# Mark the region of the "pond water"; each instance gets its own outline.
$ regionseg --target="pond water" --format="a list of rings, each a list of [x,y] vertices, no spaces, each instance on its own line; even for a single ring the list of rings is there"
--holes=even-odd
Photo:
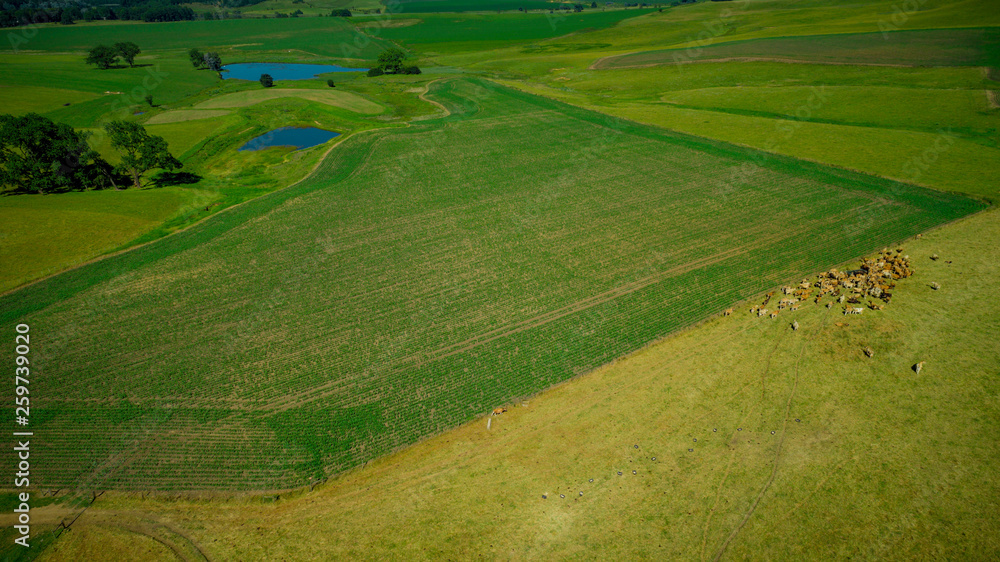
[[[321,144],[339,135],[340,133],[311,127],[283,127],[253,138],[237,150],[242,151],[254,151],[276,146],[288,146],[297,149],[307,148]]]
[[[335,72],[365,71],[369,69],[355,68],[347,68],[335,65],[276,63],[236,63],[223,66],[223,71],[222,75],[224,79],[240,79],[257,81],[262,74],[269,74],[275,81],[288,80],[303,80],[313,78],[320,74]]]

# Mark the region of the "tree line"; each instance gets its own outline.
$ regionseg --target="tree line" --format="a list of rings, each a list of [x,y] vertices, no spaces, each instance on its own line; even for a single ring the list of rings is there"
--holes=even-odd
[[[141,124],[127,121],[111,121],[103,126],[112,147],[120,155],[120,162],[114,167],[89,145],[90,132],[76,130],[67,124],[57,123],[34,112],[20,116],[6,114],[0,115],[0,183],[7,192],[30,193],[50,193],[64,191],[113,188],[142,187],[143,178],[152,170],[161,169],[171,171],[182,167],[182,163],[170,154],[166,141],[162,137],[149,134]]]

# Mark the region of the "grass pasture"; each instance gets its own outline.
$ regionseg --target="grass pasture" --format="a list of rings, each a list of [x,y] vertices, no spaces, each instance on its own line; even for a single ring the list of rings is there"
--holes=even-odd
[[[834,264],[982,208],[972,200],[839,170],[637,125],[475,80],[435,81],[430,94],[453,112],[450,118],[347,137],[308,181],[236,207],[171,238],[71,272],[0,300],[2,326],[23,322],[64,342],[34,363],[48,374],[37,383],[38,477],[54,486],[86,480],[101,488],[262,490],[299,486],[327,473],[338,472],[476,417],[509,400],[564,381],[789,278]],[[734,179],[751,162],[759,164],[748,178]]]
[[[269,88],[260,90],[249,90],[222,95],[197,104],[194,108],[203,109],[236,108],[245,107],[266,101],[281,98],[299,98],[337,107],[365,115],[373,115],[383,112],[384,108],[379,104],[351,92],[332,90]]]
[[[50,195],[23,195],[0,197],[0,263],[5,264],[0,275],[0,292],[5,292],[25,282],[86,261],[115,248],[155,227],[194,200],[194,193],[177,187],[152,190],[96,191]]]

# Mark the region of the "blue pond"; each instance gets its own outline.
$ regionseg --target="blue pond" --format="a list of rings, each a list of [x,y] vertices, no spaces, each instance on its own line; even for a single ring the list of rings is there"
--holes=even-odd
[[[311,127],[283,127],[269,132],[250,140],[237,150],[242,151],[254,151],[276,146],[289,146],[298,149],[307,148],[321,144],[339,135],[339,133]]]
[[[347,68],[335,65],[276,63],[237,63],[223,66],[223,78],[243,79],[257,82],[262,74],[270,74],[274,81],[289,80],[303,80],[313,78],[320,74],[335,72],[364,71],[368,69],[352,68]]]

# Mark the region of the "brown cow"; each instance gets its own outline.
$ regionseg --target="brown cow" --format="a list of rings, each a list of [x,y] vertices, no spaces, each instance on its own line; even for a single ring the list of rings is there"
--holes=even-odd
[[[498,407],[493,410],[492,415],[496,416],[506,412],[508,408],[502,407]]]

